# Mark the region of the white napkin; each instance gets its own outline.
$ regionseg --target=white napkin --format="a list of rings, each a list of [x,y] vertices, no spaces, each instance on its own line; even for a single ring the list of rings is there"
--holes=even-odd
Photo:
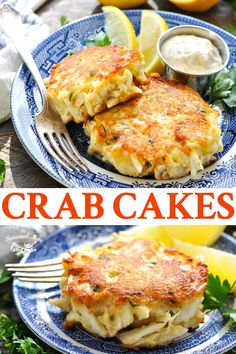
[[[14,78],[16,72],[19,67],[21,60],[16,51],[14,47],[4,33],[1,27],[1,22],[0,25],[0,124],[10,118],[10,91],[12,82]],[[8,0],[7,2],[13,6],[21,13],[22,17],[23,26],[25,30],[27,41],[31,50],[41,41],[47,36],[48,32],[48,28],[43,22],[41,18],[33,13],[33,10],[37,10],[46,0]],[[0,0],[0,5],[4,3],[4,0]]]

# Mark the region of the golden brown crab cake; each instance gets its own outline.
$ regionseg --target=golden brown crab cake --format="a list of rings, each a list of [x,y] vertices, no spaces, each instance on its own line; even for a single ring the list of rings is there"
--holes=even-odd
[[[135,348],[156,346],[169,343],[187,332],[189,328],[194,328],[203,321],[202,303],[204,290],[207,283],[207,266],[179,252],[160,243],[149,240],[131,240],[118,237],[116,241],[96,249],[89,247],[81,248],[75,253],[70,254],[68,258],[63,260],[64,274],[61,280],[61,298],[50,301],[67,312],[65,327],[68,328],[78,323],[91,333],[104,338],[109,337],[117,337],[124,346]]]
[[[143,87],[143,94],[132,100],[96,115],[94,119],[85,123],[85,131],[90,137],[89,153],[100,155],[104,160],[109,162],[122,174],[135,177],[140,177],[148,175],[154,175],[156,179],[166,179],[182,177],[190,173],[193,176],[213,159],[214,154],[222,151],[221,132],[217,122],[220,113],[208,105],[195,90],[185,85],[151,74],[149,84]]]
[[[50,78],[46,80],[48,89],[48,97],[55,110],[59,113],[64,123],[74,120],[77,124],[83,122],[90,116],[94,116],[97,113],[103,110],[135,97],[142,92],[138,85],[145,83],[147,79],[144,73],[144,59],[142,53],[137,50],[131,50],[121,46],[112,45],[112,46],[86,48],[68,57],[61,62],[53,66],[50,74]]]

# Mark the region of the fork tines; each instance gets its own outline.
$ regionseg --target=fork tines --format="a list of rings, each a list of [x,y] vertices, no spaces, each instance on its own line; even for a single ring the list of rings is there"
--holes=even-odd
[[[23,281],[32,282],[41,282],[48,283],[59,282],[62,275],[64,271],[61,262],[61,257],[55,259],[32,263],[28,263],[20,264],[22,263],[12,264],[5,264],[6,269],[10,272],[14,272],[12,275],[13,277]]]

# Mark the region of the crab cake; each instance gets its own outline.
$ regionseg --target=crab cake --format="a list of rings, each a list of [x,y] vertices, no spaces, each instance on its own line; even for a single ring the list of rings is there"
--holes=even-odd
[[[132,100],[96,115],[93,120],[87,121],[85,125],[85,131],[90,137],[89,153],[100,155],[104,160],[109,162],[122,174],[135,177],[140,177],[148,175],[154,175],[156,179],[166,179],[182,177],[190,173],[193,176],[213,159],[214,154],[222,151],[221,131],[217,123],[219,113],[205,102],[198,93],[188,86],[151,74],[149,84],[143,86],[143,94]]]
[[[112,46],[86,48],[68,57],[61,62],[53,66],[49,78],[46,82],[48,89],[48,96],[51,103],[54,108],[60,115],[64,123],[74,120],[77,123],[81,123],[89,116],[93,116],[104,109],[112,107],[117,104],[133,98],[143,91],[137,85],[144,84],[147,80],[144,71],[144,58],[141,52],[137,50],[131,50],[121,46],[112,45]]]
[[[151,347],[169,343],[186,333],[189,328],[194,328],[203,321],[202,303],[204,290],[207,283],[207,266],[190,258],[174,249],[167,248],[161,243],[149,240],[133,240],[117,237],[116,241],[96,249],[89,247],[79,249],[76,253],[70,253],[69,257],[63,260],[64,274],[61,280],[61,298],[50,302],[68,312],[64,325],[67,329],[79,322],[89,333],[105,338],[114,337],[119,339],[124,346],[132,348]]]

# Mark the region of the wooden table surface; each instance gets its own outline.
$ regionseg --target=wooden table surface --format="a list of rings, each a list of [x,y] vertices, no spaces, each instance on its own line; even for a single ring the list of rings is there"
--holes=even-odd
[[[42,170],[37,165],[26,152],[22,146],[15,132],[11,120],[0,126],[0,157],[6,161],[7,165],[6,175],[3,187],[9,188],[18,187],[60,187],[61,185],[55,181]],[[59,20],[61,15],[66,15],[70,21],[101,11],[101,8],[96,0],[73,0],[73,6],[71,6],[72,2],[68,0],[50,0],[38,10],[38,13],[48,25],[51,32],[57,29],[60,25]],[[236,24],[236,12],[230,4],[230,0],[223,0],[216,6],[207,12],[199,14],[188,14],[214,24],[225,29],[228,25]],[[179,10],[167,0],[150,0],[144,8],[154,8],[157,4],[160,10],[164,10],[184,13]]]

